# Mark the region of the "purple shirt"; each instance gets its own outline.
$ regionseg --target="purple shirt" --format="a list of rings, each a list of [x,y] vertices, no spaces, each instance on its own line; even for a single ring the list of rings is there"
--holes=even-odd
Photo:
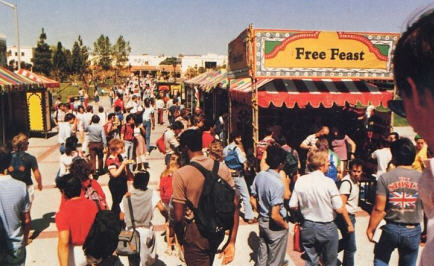
[[[349,138],[346,134],[345,137],[342,139],[336,139],[331,142],[332,148],[333,151],[339,156],[340,160],[347,160],[347,149],[346,142],[348,142]]]

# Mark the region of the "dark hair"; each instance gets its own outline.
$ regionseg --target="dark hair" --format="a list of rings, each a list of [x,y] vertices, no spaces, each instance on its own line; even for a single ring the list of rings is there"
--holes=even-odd
[[[78,111],[83,110],[83,113],[85,111],[84,106],[80,105],[77,107],[77,109]]]
[[[121,107],[117,105],[118,106],[115,106],[114,110],[116,111],[114,112],[119,112],[121,109]]]
[[[98,124],[100,120],[100,117],[97,115],[93,115],[91,119],[91,123],[96,124]]]
[[[434,31],[434,9],[432,8],[417,16],[416,15],[414,20],[408,24],[407,29],[401,36],[396,46],[393,58],[394,74],[395,81],[400,93],[403,92],[404,95],[408,97],[412,97],[412,93],[410,85],[407,80],[408,76],[412,78],[416,85],[418,92],[423,96],[425,90],[433,90],[434,80],[434,63],[433,65],[434,39],[433,33]]]
[[[180,121],[175,121],[171,127],[171,129],[176,130],[184,129],[184,126],[182,122]]]
[[[286,140],[285,136],[281,136],[276,138],[276,141],[279,145],[283,146],[287,144],[287,140]]]
[[[231,133],[230,136],[230,142],[234,141],[237,137],[241,137],[241,134],[239,132],[235,131]]]
[[[107,117],[108,119],[109,120],[116,115],[114,114],[116,113],[109,113]]]
[[[78,159],[73,159],[73,161],[70,167],[70,172],[73,176],[77,178],[82,182],[83,182],[89,179],[89,176],[92,171],[89,162],[82,158],[76,158]]]
[[[390,144],[390,147],[392,155],[393,161],[394,162],[396,166],[405,165],[407,166],[412,164],[414,162],[416,151],[415,152],[415,147],[410,139],[406,138],[401,138]]]
[[[200,130],[194,129],[188,129],[181,134],[180,139],[180,145],[182,146],[186,146],[193,152],[202,150],[202,134]]]
[[[145,98],[144,103],[145,107],[149,108],[150,106],[150,102],[149,98]]]
[[[395,132],[392,132],[388,134],[388,136],[392,135],[396,136],[395,137],[397,141],[400,137],[399,133]]]
[[[326,152],[329,148],[329,146],[328,139],[326,137],[322,136],[321,137],[320,136],[315,144],[316,147],[320,150],[326,150]]]
[[[283,150],[279,144],[274,143],[267,148],[267,153],[266,162],[272,170],[273,169],[277,169],[281,163],[284,163],[285,159],[286,152]]]
[[[93,110],[93,106],[92,105],[88,105],[86,109],[87,112],[92,112]]]
[[[135,118],[133,114],[129,114],[126,116],[126,120],[125,121],[127,122],[131,119],[135,120]]]
[[[269,127],[266,127],[265,132],[265,136],[268,136],[273,134],[273,131],[271,126],[267,126]]]
[[[138,171],[134,176],[133,187],[137,189],[143,190],[147,190],[148,183],[150,178],[149,172],[145,171]]]
[[[363,161],[357,158],[352,160],[351,160],[349,164],[349,169],[351,170],[353,166],[361,166],[363,170],[364,165],[363,162]]]
[[[98,110],[100,113],[104,112],[104,107],[103,106],[99,106]]]
[[[7,147],[7,146],[2,144],[1,146],[0,144],[0,172],[3,173],[10,166],[11,158],[11,154]]]
[[[82,187],[82,185],[79,179],[75,177],[71,174],[67,174],[55,179],[56,185],[63,193],[67,199],[71,199],[71,198],[80,196]]]
[[[75,117],[76,116],[72,113],[67,113],[65,116],[64,121],[67,122],[74,119]]]
[[[65,154],[69,156],[70,154],[71,156],[72,151],[75,151],[77,147],[78,139],[74,136],[69,136],[65,141]]]

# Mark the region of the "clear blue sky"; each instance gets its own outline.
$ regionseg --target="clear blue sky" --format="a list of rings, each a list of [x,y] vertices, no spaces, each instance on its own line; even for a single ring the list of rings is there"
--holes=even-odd
[[[48,43],[54,45],[59,41],[69,49],[80,33],[86,45],[93,48],[93,43],[100,34],[108,35],[113,43],[120,34],[131,43],[132,54],[148,53],[156,55],[161,54],[167,55],[217,53],[226,55],[228,42],[236,37],[250,23],[259,28],[271,28],[321,30],[400,32],[405,28],[405,23],[416,11],[433,2],[425,0],[283,0],[151,0],[6,0],[18,4],[21,45],[30,47],[36,43],[43,26],[48,36]],[[13,10],[0,4],[0,33],[7,36],[8,45],[15,45],[15,26]]]

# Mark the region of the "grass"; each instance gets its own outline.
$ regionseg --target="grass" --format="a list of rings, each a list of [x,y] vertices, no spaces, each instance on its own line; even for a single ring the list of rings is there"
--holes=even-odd
[[[407,119],[395,114],[393,114],[393,122],[394,120],[393,126],[398,127],[405,126],[409,126]]]

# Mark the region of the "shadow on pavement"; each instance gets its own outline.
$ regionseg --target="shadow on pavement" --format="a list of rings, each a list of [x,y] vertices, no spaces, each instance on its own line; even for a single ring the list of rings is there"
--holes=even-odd
[[[38,237],[40,233],[49,227],[50,223],[54,223],[55,221],[54,217],[55,213],[56,212],[50,212],[43,215],[42,218],[36,219],[31,221],[31,229],[35,231],[34,232],[30,237],[30,239],[34,239]]]
[[[248,239],[248,244],[252,251],[249,255],[250,257],[249,262],[252,261],[256,263],[256,256],[259,246],[259,238],[256,232],[250,232]]]

